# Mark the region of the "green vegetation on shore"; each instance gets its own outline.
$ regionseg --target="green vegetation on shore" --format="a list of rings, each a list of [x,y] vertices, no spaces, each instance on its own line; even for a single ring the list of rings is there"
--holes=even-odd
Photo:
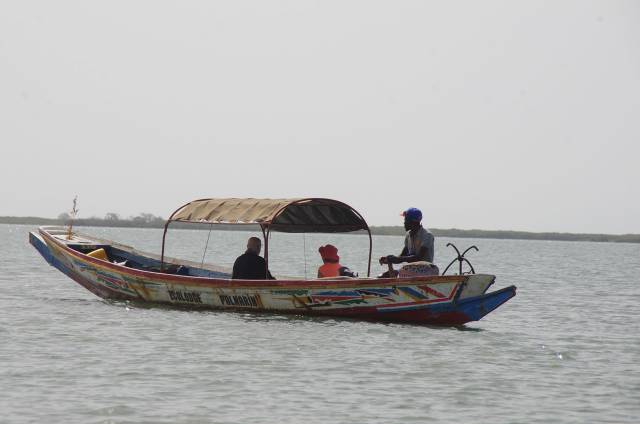
[[[511,239],[532,240],[565,241],[615,242],[640,243],[640,234],[611,235],[609,234],[588,234],[545,232],[538,233],[532,232],[501,230],[482,230],[474,229],[470,230],[450,229],[436,229],[430,228],[430,230],[435,236],[461,238]],[[399,226],[390,226],[386,227],[372,227],[372,233],[380,235],[399,235],[405,233],[403,228]]]
[[[495,230],[484,230],[436,229],[430,228],[431,232],[438,237],[470,238],[506,239],[561,241],[621,242],[626,243],[640,243],[640,234],[611,235],[607,234],[585,234],[546,232],[540,233],[517,231]],[[74,226],[119,227],[142,228],[162,228],[165,222],[164,218],[147,213],[143,213],[137,216],[124,219],[113,213],[109,213],[103,218],[94,217],[88,218],[81,218],[74,220]],[[69,219],[68,214],[61,214],[58,218],[22,217],[0,216],[0,223],[4,224],[43,225],[65,225]],[[405,235],[404,227],[399,226],[373,226],[370,231],[375,235]],[[171,223],[171,228],[210,228],[205,224]],[[246,230],[246,226],[218,225],[215,229],[222,230]]]

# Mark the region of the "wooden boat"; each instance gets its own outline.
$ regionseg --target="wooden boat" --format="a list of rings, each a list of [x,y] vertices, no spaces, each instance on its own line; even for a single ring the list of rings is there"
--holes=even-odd
[[[413,275],[390,278],[370,278],[372,240],[370,231],[362,215],[346,204],[330,199],[308,198],[303,199],[202,199],[191,202],[176,210],[167,221],[164,229],[161,255],[146,253],[115,242],[72,232],[63,227],[43,227],[29,235],[30,242],[50,264],[93,293],[102,298],[126,301],[173,305],[183,307],[343,317],[377,321],[443,325],[459,325],[482,318],[515,295],[514,285],[487,294],[488,289],[495,281],[495,276],[484,274],[439,275]],[[369,263],[366,277],[343,277],[316,279],[233,280],[228,269],[168,258],[164,254],[167,231],[171,222],[219,224],[259,225],[264,236],[265,258],[268,264],[270,231],[297,232],[323,232],[327,233],[365,231],[369,234]]]

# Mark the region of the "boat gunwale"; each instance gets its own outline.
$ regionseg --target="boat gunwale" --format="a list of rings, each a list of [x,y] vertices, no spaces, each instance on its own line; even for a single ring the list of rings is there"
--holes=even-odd
[[[172,284],[192,284],[202,286],[269,289],[296,288],[332,288],[384,286],[409,285],[415,282],[434,284],[440,283],[465,282],[469,279],[469,275],[425,276],[418,276],[402,278],[386,278],[364,277],[345,279],[338,279],[322,280],[318,279],[256,280],[227,279],[221,278],[178,275],[146,270],[141,270],[132,268],[91,257],[72,248],[67,244],[53,236],[45,227],[39,227],[38,230],[45,240],[53,243],[67,254],[83,261],[88,262],[100,268],[104,268],[120,273],[157,280],[161,280],[165,283]],[[101,240],[119,246],[126,246],[116,242],[109,240]],[[472,274],[476,275],[484,275],[496,277],[490,274]],[[133,247],[127,246],[135,251]]]

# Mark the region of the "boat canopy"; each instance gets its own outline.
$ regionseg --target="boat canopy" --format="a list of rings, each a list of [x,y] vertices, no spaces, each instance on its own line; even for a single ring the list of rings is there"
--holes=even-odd
[[[363,216],[350,206],[337,200],[321,198],[265,199],[245,198],[211,198],[195,200],[184,205],[178,209],[170,216],[165,225],[162,243],[161,269],[164,263],[165,240],[168,227],[171,222],[201,223],[210,224],[248,224],[259,225],[263,233],[265,249],[265,259],[268,267],[269,241],[269,234],[272,230],[291,233],[339,233],[363,230],[367,231],[369,238],[369,255],[367,275],[370,275],[372,244],[371,232]]]
[[[184,205],[172,214],[168,221],[219,224],[257,224],[264,228],[268,227],[272,230],[294,233],[324,233],[347,232],[362,230],[368,230],[368,226],[363,217],[349,205],[332,199],[316,198],[270,199],[213,198],[196,200]]]

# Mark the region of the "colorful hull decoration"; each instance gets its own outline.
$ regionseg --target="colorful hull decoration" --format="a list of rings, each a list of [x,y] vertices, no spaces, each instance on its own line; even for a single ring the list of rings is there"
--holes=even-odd
[[[315,315],[354,318],[366,320],[441,325],[459,325],[482,318],[515,295],[516,289],[514,285],[488,294],[487,290],[495,280],[495,276],[483,274],[397,278],[349,278],[302,280],[231,280],[224,270],[200,267],[190,263],[164,260],[170,265],[171,273],[158,271],[159,258],[110,241],[75,235],[69,241],[62,229],[44,227],[30,234],[30,242],[50,264],[99,297],[109,299],[174,305],[183,307]],[[108,251],[110,261],[91,257],[86,253],[101,247]]]

